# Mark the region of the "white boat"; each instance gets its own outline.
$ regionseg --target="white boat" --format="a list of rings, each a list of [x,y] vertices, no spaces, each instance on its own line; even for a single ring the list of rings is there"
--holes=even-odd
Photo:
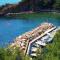
[[[53,38],[48,35],[47,35],[43,37],[42,36],[41,40],[44,44],[45,43],[52,41],[49,39]]]
[[[36,53],[33,53],[29,55],[36,57],[37,56]]]
[[[46,43],[44,43],[41,41],[37,41],[36,44],[44,46],[46,46]]]
[[[32,52],[36,52],[37,51],[37,47],[32,47],[31,51],[32,49]]]

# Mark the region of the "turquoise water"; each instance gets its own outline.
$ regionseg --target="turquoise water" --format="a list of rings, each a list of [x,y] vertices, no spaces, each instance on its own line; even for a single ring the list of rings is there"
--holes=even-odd
[[[0,19],[0,47],[5,47],[6,46],[12,42],[13,42],[16,37],[24,33],[25,32],[26,32],[33,29],[34,28],[40,25],[41,23],[46,22],[46,21],[52,23],[57,26],[60,26],[60,20],[55,19],[51,18],[43,18],[37,19],[38,18],[34,19],[24,19],[26,20],[22,19]],[[49,20],[47,20],[47,19],[48,19]]]

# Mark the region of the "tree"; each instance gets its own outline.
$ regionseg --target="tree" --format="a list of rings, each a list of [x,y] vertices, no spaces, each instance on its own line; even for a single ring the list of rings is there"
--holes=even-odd
[[[53,6],[54,8],[55,9],[60,10],[60,0],[56,0],[56,1]]]

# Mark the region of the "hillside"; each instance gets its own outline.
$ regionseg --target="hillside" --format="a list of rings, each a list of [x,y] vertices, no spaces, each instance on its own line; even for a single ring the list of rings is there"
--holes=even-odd
[[[60,0],[22,0],[22,2],[20,2],[17,4],[8,4],[1,6],[0,7],[0,15],[4,15],[8,13],[17,13],[29,11],[39,12],[42,11],[49,11],[54,10],[52,11],[58,10],[59,12],[60,8]]]

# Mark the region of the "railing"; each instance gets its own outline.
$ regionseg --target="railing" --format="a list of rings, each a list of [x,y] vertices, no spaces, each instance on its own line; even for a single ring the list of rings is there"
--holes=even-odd
[[[45,32],[39,36],[34,39],[30,42],[27,50],[27,54],[29,54],[30,45],[37,40],[42,37],[49,32],[55,29],[57,27],[54,27],[50,29]]]

